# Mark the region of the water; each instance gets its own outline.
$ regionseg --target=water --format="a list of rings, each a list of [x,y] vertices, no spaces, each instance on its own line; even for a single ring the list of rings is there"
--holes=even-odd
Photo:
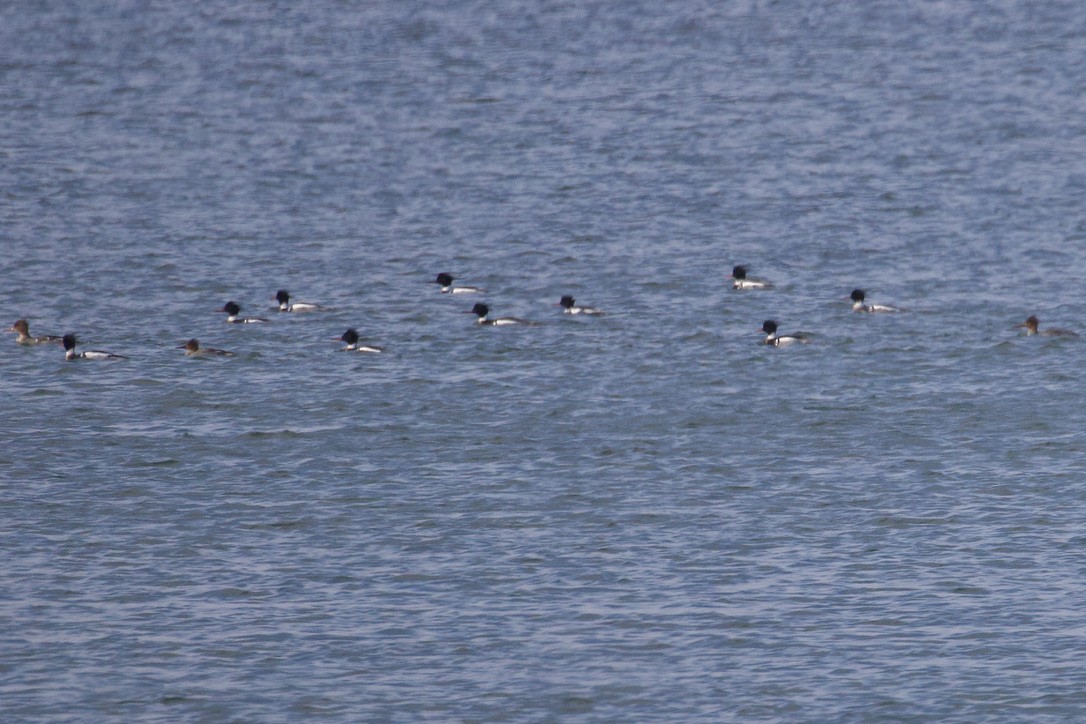
[[[4,322],[26,315],[35,334],[76,331],[86,343],[132,356],[126,363],[64,363],[60,349],[0,345],[3,525],[0,529],[0,709],[6,720],[362,720],[1079,719],[1085,712],[1085,404],[1082,341],[1019,337],[1011,326],[1036,313],[1043,324],[1083,328],[1086,20],[1076,3],[591,3],[513,3],[13,3],[0,10],[0,199]],[[439,294],[429,280],[441,270],[487,288],[493,311],[545,322],[532,329],[476,329],[463,299]],[[816,338],[802,349],[765,349],[756,331],[768,316]],[[306,317],[275,314],[271,297],[278,287],[335,309]],[[352,325],[389,350],[382,356],[343,355],[331,339]],[[853,287],[910,312],[894,316],[852,315],[844,298]],[[723,277],[738,262],[778,284],[772,292],[732,292]],[[190,360],[174,347],[190,337],[240,353],[230,360]],[[601,319],[564,318],[553,305],[564,292],[610,312]],[[273,324],[228,327],[217,310],[230,298]]]

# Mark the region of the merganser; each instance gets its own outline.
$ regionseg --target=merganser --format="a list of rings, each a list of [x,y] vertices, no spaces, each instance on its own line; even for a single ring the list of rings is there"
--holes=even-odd
[[[1036,316],[1030,316],[1026,321],[1015,326],[1015,328],[1025,328],[1027,331],[1027,336],[1035,335],[1046,336],[1068,336],[1075,337],[1080,336],[1075,332],[1070,330],[1057,328],[1050,328],[1038,331],[1039,321]]]
[[[783,346],[798,343],[809,343],[810,340],[808,336],[802,333],[798,333],[790,335],[777,335],[778,323],[773,320],[766,320],[763,324],[761,331],[767,335],[764,344],[775,346]]]
[[[504,326],[505,325],[523,325],[536,326],[538,323],[523,319],[511,317],[504,317],[493,319],[488,319],[490,309],[487,305],[480,303],[476,303],[471,310],[465,312],[477,315],[477,324],[484,325]]]
[[[764,281],[747,278],[747,268],[742,265],[738,265],[733,268],[731,275],[727,278],[733,279],[732,289],[767,289],[772,288],[772,285]]]
[[[226,322],[231,323],[243,324],[260,323],[265,323],[270,320],[256,317],[238,317],[241,308],[235,301],[230,301],[220,310],[228,315]]]
[[[50,335],[35,337],[30,336],[29,332],[28,321],[25,319],[19,319],[6,331],[19,333],[15,342],[21,345],[28,346],[46,343],[60,343],[63,337]]]
[[[575,305],[575,299],[569,295],[562,296],[558,305],[563,308],[563,313],[572,314],[583,314],[588,315],[601,316],[606,313],[601,310],[589,307]]]
[[[348,343],[341,351],[349,351],[373,353],[380,353],[384,351],[381,347],[359,344],[361,338],[357,331],[353,328],[349,328],[338,340]]]
[[[74,334],[65,334],[62,339],[62,343],[65,348],[65,360],[82,359],[100,360],[107,359],[128,359],[127,357],[100,350],[90,350],[83,352],[78,352],[74,349],[78,343],[78,341]]]
[[[854,312],[877,313],[888,313],[905,311],[894,306],[874,304],[870,305],[864,304],[865,296],[865,292],[861,289],[855,289],[850,293],[850,298],[852,302],[852,309]]]
[[[233,356],[234,352],[218,349],[205,347],[201,347],[197,339],[193,338],[183,345],[179,345],[178,349],[186,349],[186,356]]]
[[[275,298],[279,305],[279,311],[286,312],[300,312],[321,311],[327,309],[321,305],[309,302],[296,302],[292,304],[289,301],[289,293],[285,290],[279,290],[276,294]]]
[[[440,293],[449,293],[453,294],[470,293],[484,293],[487,291],[483,288],[468,286],[464,286],[452,287],[454,278],[450,273],[438,273],[433,283],[441,285]]]

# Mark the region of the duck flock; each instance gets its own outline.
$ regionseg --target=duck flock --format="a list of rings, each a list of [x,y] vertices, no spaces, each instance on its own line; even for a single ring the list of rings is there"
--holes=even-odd
[[[32,336],[27,319],[18,319],[7,331],[17,333],[16,343],[24,346],[59,344],[63,346],[66,360],[126,360],[127,356],[102,350],[77,351],[79,341],[75,334]],[[763,344],[778,347],[811,342],[810,336],[801,332],[786,334],[778,333],[779,325],[775,319],[764,320],[761,330],[765,335]],[[489,305],[480,302],[464,312],[476,315],[476,324],[486,326],[537,326],[539,322],[515,317],[491,317]],[[728,277],[734,290],[771,290],[774,286],[767,281],[749,277],[746,265],[736,265]],[[328,311],[327,307],[311,302],[292,301],[289,292],[281,289],[275,295],[279,313],[304,313]],[[867,303],[865,290],[857,288],[848,295],[855,313],[900,313],[908,310],[896,306]],[[438,273],[432,283],[439,285],[439,293],[453,295],[486,294],[486,290],[480,287],[454,284],[456,278],[447,272]],[[348,328],[337,340],[345,343],[341,351],[366,353],[383,353],[385,348],[367,343],[355,328]],[[1059,328],[1040,329],[1038,317],[1032,316],[1014,327],[1025,329],[1027,335],[1078,337],[1077,332]],[[213,357],[231,357],[234,352],[203,346],[194,338],[178,346],[188,356]],[[565,315],[603,316],[605,312],[596,308],[578,305],[572,295],[562,295],[557,305]],[[268,318],[241,316],[241,306],[231,299],[220,310],[227,315],[225,322],[235,324],[261,324],[270,322]]]

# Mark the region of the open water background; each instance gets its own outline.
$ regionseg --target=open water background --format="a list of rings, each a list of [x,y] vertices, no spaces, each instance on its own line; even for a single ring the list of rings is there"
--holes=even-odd
[[[70,331],[131,361],[64,363],[60,348],[0,345],[0,710],[5,720],[911,720],[1071,720],[1086,717],[1086,402],[1083,340],[1025,338],[1010,327],[1030,315],[1086,333],[1086,15],[1078,2],[480,2],[42,2],[0,5],[0,306],[39,334]],[[464,298],[438,294],[429,279],[441,270],[486,287],[493,311],[545,322],[531,329],[474,327]],[[817,337],[804,348],[766,349],[756,331],[767,316]],[[853,315],[843,299],[854,286],[911,311],[897,316]],[[314,316],[275,315],[270,298],[279,287],[335,308]],[[333,341],[349,325],[389,348],[382,356],[343,355]],[[723,277],[739,262],[778,285],[772,292],[733,292]],[[230,360],[190,360],[174,347],[190,337],[240,353]],[[564,292],[610,313],[601,319],[564,318],[553,305]],[[230,298],[272,325],[227,326],[217,310]]]

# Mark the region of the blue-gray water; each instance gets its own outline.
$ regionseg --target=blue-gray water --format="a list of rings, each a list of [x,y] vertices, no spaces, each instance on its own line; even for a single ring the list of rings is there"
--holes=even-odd
[[[1011,327],[1029,315],[1086,333],[1086,16],[1077,2],[452,2],[174,3],[53,1],[0,7],[0,322],[29,317],[33,334],[77,332],[87,345],[130,355],[121,363],[63,362],[61,349],[0,343],[0,714],[10,720],[359,720],[1082,719],[1086,714],[1086,405],[1083,340],[1026,338]],[[492,308],[545,323],[529,329],[475,327],[464,297],[441,296],[429,281],[441,270],[488,288]],[[767,316],[816,337],[804,348],[766,349],[757,330]],[[854,286],[911,311],[896,316],[854,315],[843,299]],[[280,286],[335,310],[308,316],[275,314],[271,297]],[[389,350],[382,356],[346,355],[331,339],[352,325]],[[733,292],[724,276],[741,261],[778,286],[770,292]],[[240,353],[229,360],[191,360],[175,347],[189,337]],[[564,292],[610,313],[599,320],[561,316],[553,305]],[[272,324],[227,326],[218,310],[230,298]]]

